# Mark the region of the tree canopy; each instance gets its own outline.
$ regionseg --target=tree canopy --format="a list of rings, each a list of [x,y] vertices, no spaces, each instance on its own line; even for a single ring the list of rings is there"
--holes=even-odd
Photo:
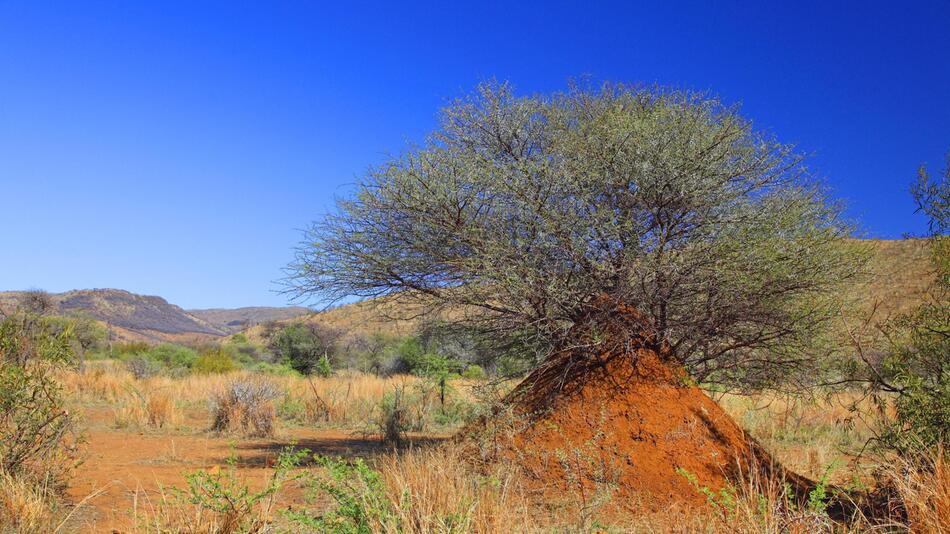
[[[412,303],[411,310],[447,311],[440,316],[498,339],[517,339],[548,351],[564,343],[567,330],[588,313],[591,301],[605,297],[637,308],[645,317],[651,337],[700,379],[727,381],[739,378],[764,385],[813,360],[814,341],[834,313],[838,284],[859,272],[860,259],[845,243],[852,230],[794,149],[757,130],[733,108],[705,95],[653,87],[606,85],[598,89],[575,88],[554,95],[519,96],[506,84],[488,83],[442,110],[440,127],[421,144],[364,174],[353,196],[338,201],[338,210],[311,225],[287,273],[291,293],[334,301],[345,298],[389,296]]]

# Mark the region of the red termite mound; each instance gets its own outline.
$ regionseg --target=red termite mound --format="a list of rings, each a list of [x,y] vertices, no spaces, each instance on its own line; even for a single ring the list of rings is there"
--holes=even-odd
[[[670,358],[666,350],[641,333],[648,331],[641,317],[634,309],[616,304],[596,308],[589,321],[578,324],[570,337],[572,345],[561,350],[530,375],[507,398],[513,413],[507,425],[500,424],[501,418],[485,422],[467,435],[477,436],[483,459],[518,465],[542,500],[573,499],[596,500],[599,495],[609,495],[610,507],[631,510],[660,510],[672,505],[703,506],[708,502],[700,487],[716,492],[737,480],[740,471],[765,469],[786,476],[796,489],[807,486],[806,480],[781,470],[723,409],[690,381],[684,369]]]

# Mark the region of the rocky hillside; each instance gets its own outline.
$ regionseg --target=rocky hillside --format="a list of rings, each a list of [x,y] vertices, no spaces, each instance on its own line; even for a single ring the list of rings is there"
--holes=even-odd
[[[253,326],[270,321],[281,321],[291,319],[313,313],[309,308],[297,306],[293,307],[247,307],[232,309],[224,309],[220,308],[187,310],[189,314],[206,322],[213,325],[220,330],[231,333],[237,332]]]
[[[259,340],[261,336],[260,324],[271,321],[287,321],[300,320],[323,324],[349,332],[407,335],[413,333],[422,321],[417,314],[390,300],[378,299],[348,304],[318,313],[303,307],[252,307],[233,309],[184,310],[156,296],[144,296],[113,288],[75,291],[51,295],[54,303],[60,313],[85,311],[108,326],[118,340],[130,340],[192,342],[210,340],[245,330],[251,338]],[[868,276],[849,290],[850,314],[859,317],[876,307],[879,315],[892,315],[911,309],[926,298],[928,288],[933,279],[927,242],[919,239],[902,240],[867,240],[872,252]],[[22,292],[0,292],[0,311],[15,308]]]
[[[49,295],[54,308],[52,313],[65,314],[80,312],[87,313],[108,327],[116,340],[142,340],[151,342],[172,341],[180,342],[209,340],[227,335],[226,331],[202,319],[195,316],[157,296],[147,296],[116,289],[71,290],[70,292]],[[0,292],[0,309],[9,311],[17,307],[23,292]]]

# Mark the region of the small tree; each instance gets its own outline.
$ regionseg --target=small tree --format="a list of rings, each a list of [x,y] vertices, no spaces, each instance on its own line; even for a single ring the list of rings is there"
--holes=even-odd
[[[343,334],[340,330],[316,323],[293,323],[273,333],[269,341],[269,348],[287,364],[299,372],[306,374],[312,373],[323,357],[332,358],[337,348],[337,343]]]
[[[57,477],[63,474],[62,470],[67,468],[73,452],[69,439],[73,431],[73,420],[66,408],[60,387],[52,374],[72,362],[70,329],[53,330],[48,321],[29,312],[21,311],[0,320],[0,437],[0,471],[15,475],[30,474],[42,477]]]
[[[51,325],[58,330],[70,330],[75,352],[78,357],[78,366],[80,373],[84,372],[86,355],[90,351],[103,347],[108,338],[108,331],[90,315],[84,312],[76,312],[67,316],[50,318]]]
[[[504,343],[538,348],[537,364],[554,348],[570,344],[569,330],[595,312],[594,303],[606,300],[632,306],[643,315],[644,342],[689,367],[696,379],[759,387],[815,376],[816,344],[828,320],[836,315],[839,284],[860,272],[861,257],[845,241],[851,230],[793,149],[756,130],[732,108],[704,95],[661,89],[607,85],[598,91],[578,89],[550,96],[517,97],[507,85],[486,84],[472,97],[457,101],[442,112],[441,126],[424,145],[374,168],[362,179],[354,196],[338,202],[338,211],[311,225],[288,271],[289,290],[298,296],[317,296],[330,302],[345,298],[390,296],[430,311]]]
[[[950,441],[950,238],[947,234],[950,230],[950,155],[942,176],[932,177],[923,166],[918,170],[918,179],[910,189],[919,211],[928,216],[932,259],[936,276],[927,301],[915,310],[900,316],[881,326],[889,345],[888,352],[878,361],[867,361],[871,391],[882,407],[893,407],[895,419],[887,424],[881,436],[882,444],[907,455]]]
[[[18,306],[22,311],[35,316],[44,316],[53,313],[56,309],[56,305],[51,295],[46,291],[39,289],[32,289],[22,292],[19,298]]]

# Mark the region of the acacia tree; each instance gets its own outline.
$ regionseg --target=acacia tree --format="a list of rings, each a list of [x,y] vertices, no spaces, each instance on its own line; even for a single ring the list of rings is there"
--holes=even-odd
[[[498,339],[519,340],[539,349],[541,357],[566,343],[570,328],[589,314],[591,303],[605,297],[641,311],[650,338],[701,380],[766,385],[815,360],[814,341],[835,311],[834,297],[838,284],[859,272],[860,260],[844,243],[851,230],[793,148],[757,131],[732,108],[704,95],[663,89],[607,85],[598,90],[576,89],[549,96],[517,97],[508,85],[491,83],[442,110],[441,125],[424,143],[366,173],[354,196],[338,201],[338,210],[311,225],[288,270],[287,287],[293,294],[330,300],[387,296],[404,301],[411,312],[452,310],[440,316]]]
[[[884,416],[881,431],[877,437],[880,444],[904,454],[913,456],[929,448],[946,444],[950,438],[950,153],[943,174],[932,176],[922,165],[918,172],[918,179],[910,189],[918,211],[927,216],[929,221],[931,258],[935,276],[925,301],[915,309],[883,323],[878,328],[885,339],[887,349],[878,361],[864,358],[866,365],[863,371],[873,398]]]

